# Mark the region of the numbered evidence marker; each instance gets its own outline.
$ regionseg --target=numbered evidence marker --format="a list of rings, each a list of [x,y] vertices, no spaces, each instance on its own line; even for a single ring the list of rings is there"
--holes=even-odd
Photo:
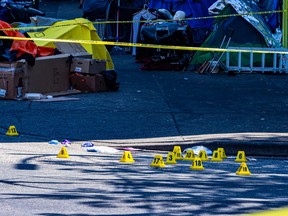
[[[127,163],[134,163],[135,162],[130,151],[124,151],[121,160],[120,158],[120,162]]]
[[[238,151],[237,156],[235,160],[235,162],[246,162],[247,160],[246,159],[245,152],[243,151]]]
[[[197,157],[195,157],[193,161],[191,166],[190,167],[191,170],[204,170],[203,164],[201,158]]]
[[[18,136],[19,134],[17,132],[16,127],[12,125],[12,126],[9,127],[6,133],[6,135],[11,136]]]
[[[185,155],[183,159],[184,160],[188,160],[193,161],[195,157],[194,151],[192,149],[188,149],[190,150],[187,150]]]
[[[200,150],[199,154],[198,155],[199,158],[203,161],[208,161],[209,160],[207,154],[205,150]]]
[[[67,151],[66,147],[62,147],[60,151],[57,156],[57,158],[69,158],[70,157]]]
[[[183,160],[182,151],[180,146],[174,146],[173,151],[175,155],[175,159],[178,160]]]
[[[218,150],[214,150],[212,156],[211,162],[222,162],[223,161]]]
[[[219,153],[221,158],[223,159],[227,158],[224,148],[219,148],[217,149]]]
[[[166,164],[176,164],[177,162],[176,161],[174,152],[168,152],[166,160]]]
[[[240,166],[236,172],[237,175],[243,175],[247,176],[251,175],[251,174],[246,163],[244,162],[242,162]]]
[[[151,164],[149,165],[152,167],[156,167],[161,168],[166,167],[166,166],[161,155],[155,155],[153,160]]]

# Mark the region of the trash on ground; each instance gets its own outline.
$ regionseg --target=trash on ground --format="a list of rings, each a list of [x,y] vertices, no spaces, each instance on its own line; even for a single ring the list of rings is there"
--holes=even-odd
[[[93,147],[95,145],[91,142],[86,142],[80,145],[83,147]]]
[[[86,147],[86,150],[89,152],[94,152],[103,153],[107,153],[111,154],[119,152],[120,151],[116,149],[111,147],[103,146],[94,146],[92,147]]]
[[[47,143],[55,145],[59,144],[59,141],[58,140],[52,140]]]
[[[184,149],[183,154],[184,154],[189,150],[193,150],[194,154],[198,155],[201,150],[205,150],[207,155],[212,155],[212,151],[204,146],[193,146],[192,148],[188,148]]]
[[[67,147],[71,146],[71,141],[67,140],[66,138],[65,140],[60,143]]]
[[[118,150],[131,151],[137,151],[142,149],[139,149],[131,147],[125,147],[123,148],[117,148]]]

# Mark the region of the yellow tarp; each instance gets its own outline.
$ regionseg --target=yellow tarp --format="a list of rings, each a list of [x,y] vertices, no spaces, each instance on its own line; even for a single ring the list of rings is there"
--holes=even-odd
[[[81,18],[76,18],[78,19],[71,20],[59,21],[55,23],[50,27],[41,32],[28,32],[28,35],[32,38],[39,38],[58,39],[81,40],[87,40],[102,41],[98,35],[94,26],[89,20]],[[94,59],[99,59],[107,61],[106,66],[107,69],[114,69],[114,65],[111,58],[110,54],[104,45],[88,44],[81,44],[86,51],[91,54]],[[56,47],[53,42],[39,41],[35,40],[35,43],[39,46],[53,47],[54,48]]]

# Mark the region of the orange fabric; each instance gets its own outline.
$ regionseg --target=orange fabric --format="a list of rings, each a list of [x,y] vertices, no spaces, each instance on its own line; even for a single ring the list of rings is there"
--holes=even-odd
[[[31,54],[34,58],[36,57],[52,55],[54,54],[54,48],[44,47],[37,46],[33,41],[25,40],[14,40],[10,49],[10,51],[14,51],[13,50],[17,51],[17,57],[19,57],[25,53]],[[21,32],[14,30],[6,30],[2,31],[8,36],[11,37],[21,37],[25,38],[25,37]],[[7,28],[13,28],[11,25],[5,22],[0,20],[0,29]]]

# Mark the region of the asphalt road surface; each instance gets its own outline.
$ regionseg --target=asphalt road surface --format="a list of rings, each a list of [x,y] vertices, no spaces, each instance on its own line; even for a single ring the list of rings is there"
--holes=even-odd
[[[167,152],[130,151],[135,161],[133,164],[119,162],[123,154],[123,150],[113,153],[87,152],[79,143],[67,148],[68,158],[56,158],[57,154],[60,153],[61,145],[24,143],[16,144],[1,144],[1,154],[0,158],[1,166],[0,186],[1,190],[1,215],[46,215],[138,215],[235,215],[246,214],[269,209],[288,206],[287,186],[288,176],[287,160],[258,158],[250,158],[247,164],[252,176],[240,176],[235,174],[240,165],[233,156],[229,157],[222,162],[203,162],[204,170],[198,171],[189,169],[192,163],[188,161],[177,161],[177,165],[168,165],[164,168],[154,168],[150,166],[156,154],[161,154],[166,161]]]

